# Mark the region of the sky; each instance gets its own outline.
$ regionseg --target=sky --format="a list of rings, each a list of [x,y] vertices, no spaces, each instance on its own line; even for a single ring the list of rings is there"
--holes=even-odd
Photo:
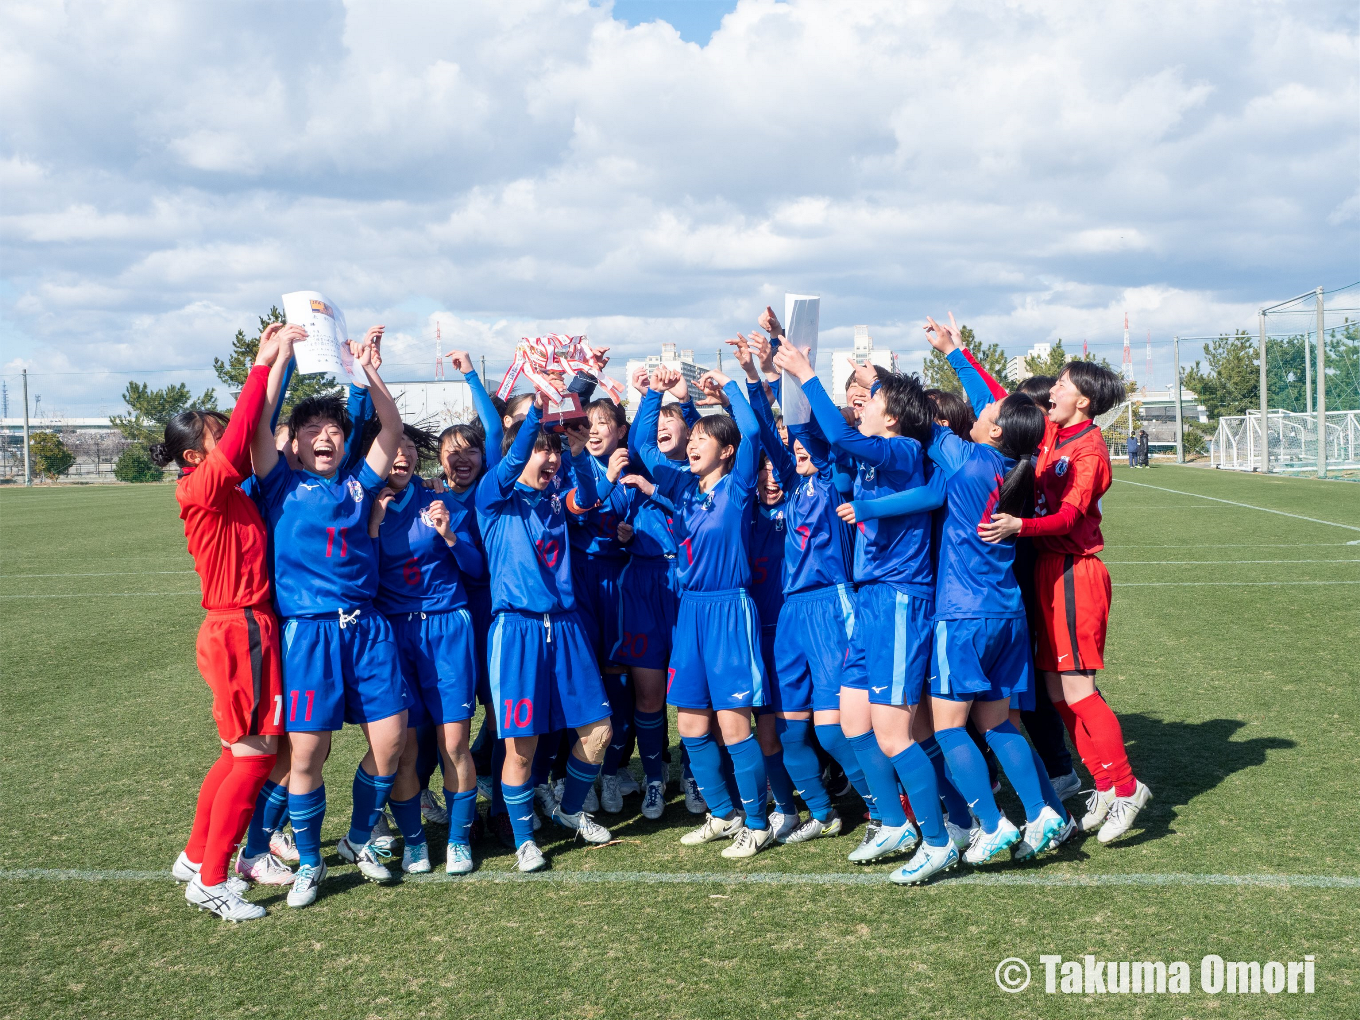
[[[0,7],[0,253],[0,366],[14,406],[21,368],[47,414],[108,415],[129,379],[218,387],[210,362],[288,290],[319,289],[344,310],[352,333],[384,323],[388,378],[429,378],[437,323],[446,349],[470,348],[497,381],[520,336],[581,332],[623,360],[674,341],[704,360],[787,291],[821,295],[822,347],[845,346],[860,323],[908,369],[921,364],[924,316],[949,313],[1013,354],[1058,337],[1117,361],[1126,311],[1141,379],[1146,333],[1155,341],[1154,386],[1170,383],[1169,338],[1255,328],[1255,309],[1311,289],[1360,281],[1360,35],[1354,2],[1039,3],[1026,0],[738,0],[513,0],[509,2],[8,2]]]

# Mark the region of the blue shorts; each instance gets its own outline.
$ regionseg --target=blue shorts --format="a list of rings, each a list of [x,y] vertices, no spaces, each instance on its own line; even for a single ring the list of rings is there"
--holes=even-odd
[[[859,588],[855,609],[854,630],[849,645],[842,686],[868,690],[870,703],[897,706],[918,704],[921,699],[929,667],[932,633],[933,599],[899,591],[888,583],[874,582]]]
[[[600,556],[591,556],[573,549],[571,566],[573,591],[576,602],[576,611],[598,662],[603,665],[612,661],[611,654],[618,637],[619,589],[619,577],[627,564],[626,560]]]
[[[491,594],[489,586],[468,586],[466,587],[468,598],[468,609],[472,617],[476,676],[476,697],[484,704],[490,704],[490,689],[487,674],[487,645],[493,619]]]
[[[683,592],[680,599],[668,677],[668,703],[677,707],[692,709],[750,709],[764,707],[769,701],[766,677],[759,646],[759,623],[754,602],[744,588],[714,592]]]
[[[489,641],[489,678],[499,738],[534,736],[587,725],[609,717],[611,713],[594,654],[575,612],[546,615],[506,610],[496,614]]]
[[[1034,686],[1030,638],[1025,618],[1019,617],[947,620],[936,621],[931,664],[930,692],[937,697],[960,701],[974,700],[992,701],[1024,694]]]
[[[475,712],[475,648],[473,624],[469,610],[462,608],[456,610],[426,613],[416,612],[390,615],[402,673],[406,684],[409,728],[471,720]]]
[[[787,595],[779,616],[774,678],[771,682],[772,694],[783,712],[827,711],[839,709],[839,692],[852,633],[855,627],[855,593],[849,584],[840,584]]]
[[[392,630],[388,620],[369,605],[345,614],[288,618],[281,638],[287,732],[338,731],[346,724],[375,722],[406,710],[406,696]]]
[[[611,661],[625,665],[665,670],[670,659],[672,635],[676,620],[679,600],[679,591],[674,559],[639,558],[630,559],[619,577],[616,639],[610,654]]]

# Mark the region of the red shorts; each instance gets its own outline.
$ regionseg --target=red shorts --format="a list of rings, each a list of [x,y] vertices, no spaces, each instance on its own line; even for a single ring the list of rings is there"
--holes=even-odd
[[[1103,655],[1111,597],[1111,581],[1106,567],[1098,557],[1040,552],[1035,565],[1034,590],[1039,616],[1036,638],[1035,668],[1042,671],[1061,672],[1104,669]]]
[[[282,734],[284,730],[282,715],[283,694],[278,623],[268,608],[253,608],[209,611],[199,631],[196,646],[198,667],[213,694],[213,714],[221,739],[233,744],[245,736]]]

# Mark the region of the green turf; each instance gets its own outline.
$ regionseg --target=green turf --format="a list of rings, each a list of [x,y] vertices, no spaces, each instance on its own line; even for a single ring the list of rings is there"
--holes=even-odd
[[[1354,772],[1360,652],[1360,550],[1360,531],[1209,501],[1209,495],[1360,529],[1360,492],[1353,485],[1162,467],[1132,472],[1120,467],[1106,505],[1107,558],[1117,588],[1102,688],[1122,719],[1135,768],[1156,792],[1134,835],[1111,848],[1087,840],[1030,866],[992,869],[1045,882],[1034,886],[945,883],[914,891],[869,884],[736,884],[725,875],[886,875],[888,864],[859,870],[844,860],[859,833],[730,863],[714,847],[682,848],[676,838],[691,818],[675,803],[661,822],[605,819],[623,843],[589,851],[554,837],[544,841],[555,875],[653,873],[706,875],[692,884],[432,881],[381,888],[356,881],[352,868],[340,864],[315,908],[290,912],[273,893],[256,894],[272,911],[266,920],[236,927],[189,909],[169,880],[57,880],[56,871],[165,871],[183,844],[199,778],[216,753],[207,692],[194,667],[193,639],[201,614],[170,486],[0,489],[0,824],[0,1017],[109,1016],[553,1017],[894,1016],[1347,1016],[1360,1014],[1360,942],[1354,931],[1360,888],[1068,885],[1097,876],[1360,876]],[[1044,996],[1038,955],[1191,961],[1193,991],[1187,996]],[[1237,959],[1318,959],[1314,996],[1207,996],[1198,990],[1198,960],[1206,951]],[[357,731],[343,733],[328,770],[327,859],[348,815],[349,778],[362,746]],[[1027,959],[1037,983],[1015,997],[997,991],[992,969],[1007,955]],[[480,845],[482,875],[511,877],[513,858],[493,843]]]

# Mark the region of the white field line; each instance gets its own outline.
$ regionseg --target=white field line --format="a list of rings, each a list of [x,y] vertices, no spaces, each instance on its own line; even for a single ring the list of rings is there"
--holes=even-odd
[[[1251,586],[1316,586],[1360,584],[1360,581],[1343,580],[1333,581],[1316,581],[1304,580],[1302,581],[1232,581],[1210,582],[1121,582],[1113,583],[1112,587],[1116,589],[1151,586],[1230,586],[1234,587]]]
[[[138,571],[116,572],[78,573],[22,574],[8,574],[0,575],[0,579],[48,578],[61,577],[93,577],[116,576],[188,575],[196,572],[192,570],[176,570],[174,571]]]
[[[34,594],[0,595],[0,599],[55,599],[78,598],[95,598],[137,596],[190,596],[201,597],[201,591],[183,591],[181,592],[110,592],[59,594]]]
[[[1188,873],[1143,874],[1080,874],[1045,871],[1014,871],[990,874],[972,873],[936,880],[935,885],[1028,886],[1084,888],[1089,887],[1227,886],[1275,888],[1360,888],[1360,876],[1264,874],[1233,875]],[[532,876],[511,872],[478,871],[466,876],[451,877],[434,873],[424,876],[406,876],[402,882],[462,884],[473,883],[650,884],[707,885],[887,885],[887,873],[797,873],[769,872],[738,873],[594,872],[554,871]],[[0,880],[19,881],[136,882],[172,882],[170,871],[47,869],[0,869]]]
[[[1360,532],[1360,526],[1356,526],[1323,520],[1240,502],[1147,484],[1122,479],[1114,479],[1121,484],[1133,485],[1170,493],[1227,504],[1234,506],[1257,510],[1329,526],[1337,527],[1353,531]]]
[[[1196,543],[1194,548],[1198,549],[1215,548],[1294,548],[1339,547],[1360,545],[1360,540],[1348,542],[1312,543],[1242,543],[1216,544]],[[1119,550],[1144,549],[1186,548],[1186,543],[1164,544],[1128,544],[1120,543]]]
[[[1169,561],[1121,561],[1105,560],[1106,565],[1152,565],[1163,566],[1200,565],[1234,565],[1257,564],[1313,564],[1318,563],[1333,564],[1360,563],[1360,558],[1344,558],[1342,559],[1278,559],[1256,560],[1188,561],[1179,560]]]

